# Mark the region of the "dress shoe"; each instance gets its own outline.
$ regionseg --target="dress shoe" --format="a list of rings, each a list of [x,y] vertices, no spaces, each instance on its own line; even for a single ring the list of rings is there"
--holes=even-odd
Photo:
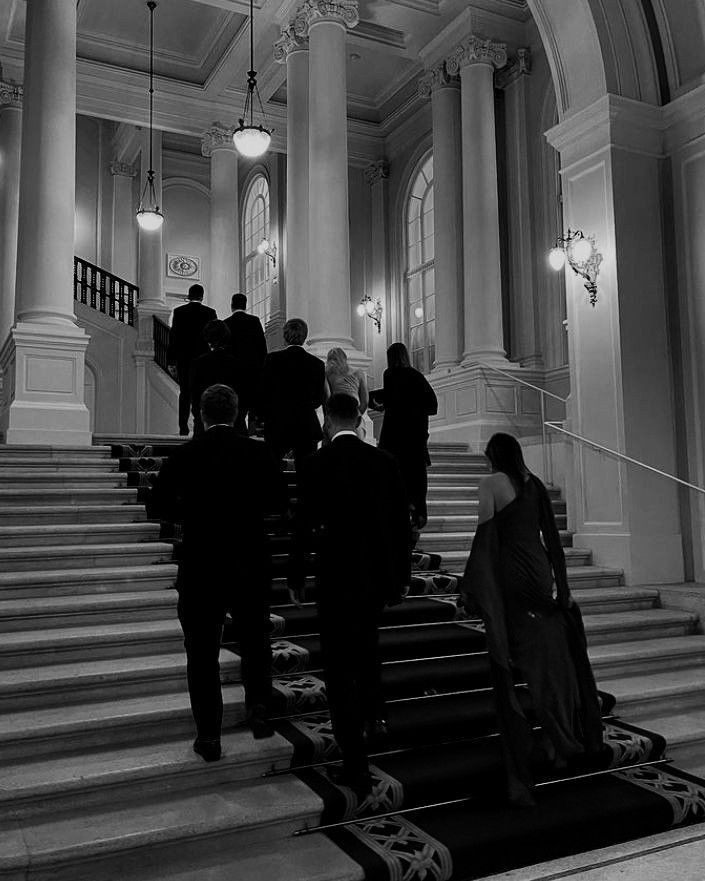
[[[253,710],[248,713],[247,722],[255,739],[263,739],[272,737],[275,733],[274,729],[269,721],[264,707],[258,704]]]
[[[361,772],[357,774],[351,773],[340,767],[332,767],[327,770],[327,774],[332,783],[338,786],[344,786],[352,789],[359,799],[363,799],[372,792],[373,786],[373,778],[369,772]]]
[[[194,742],[193,746],[193,750],[207,762],[213,762],[221,759],[221,745],[220,740],[214,740],[197,738]]]

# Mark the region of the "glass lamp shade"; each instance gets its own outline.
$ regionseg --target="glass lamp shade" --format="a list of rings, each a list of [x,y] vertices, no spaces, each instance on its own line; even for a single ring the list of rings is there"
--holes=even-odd
[[[550,251],[548,259],[551,268],[557,271],[562,270],[565,265],[566,259],[565,251],[561,248],[556,247]]]
[[[242,125],[233,133],[233,138],[234,144],[238,152],[243,156],[249,158],[256,158],[261,156],[268,150],[271,140],[271,135],[268,130],[260,126],[246,126]]]
[[[414,312],[415,318],[419,319],[423,318],[423,308],[419,306],[415,308]]]
[[[361,303],[357,307],[356,311],[357,311],[358,316],[363,317],[364,317],[366,313],[366,309],[365,305]]]
[[[592,255],[593,249],[592,243],[586,238],[576,240],[571,247],[571,256],[574,261],[579,264],[586,263]]]
[[[146,231],[155,231],[161,228],[164,220],[163,214],[158,209],[148,210],[140,209],[136,215],[137,221],[140,228]]]
[[[263,254],[267,253],[270,249],[270,244],[267,239],[263,239],[258,245],[257,250],[259,254]]]

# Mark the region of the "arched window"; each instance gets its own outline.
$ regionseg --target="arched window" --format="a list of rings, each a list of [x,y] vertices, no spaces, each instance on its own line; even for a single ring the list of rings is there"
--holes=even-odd
[[[267,256],[259,253],[257,249],[262,240],[269,238],[269,185],[264,175],[259,175],[254,178],[249,187],[245,201],[243,231],[244,275],[245,279],[245,292],[248,298],[248,310],[259,318],[264,326],[269,318],[271,305],[270,261]]]
[[[433,159],[432,153],[423,163],[413,180],[406,207],[406,270],[405,277],[409,351],[413,366],[426,373],[432,369],[435,359],[435,303]]]

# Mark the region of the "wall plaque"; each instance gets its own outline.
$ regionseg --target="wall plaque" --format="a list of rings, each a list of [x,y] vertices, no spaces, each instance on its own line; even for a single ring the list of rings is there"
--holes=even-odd
[[[201,258],[196,256],[190,256],[179,254],[167,254],[167,277],[179,278],[197,281],[201,280]]]

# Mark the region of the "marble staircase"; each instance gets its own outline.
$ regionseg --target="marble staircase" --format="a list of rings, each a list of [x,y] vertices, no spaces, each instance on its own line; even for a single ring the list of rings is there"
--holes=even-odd
[[[223,761],[207,766],[191,752],[192,728],[173,585],[176,573],[169,544],[159,540],[159,526],[150,522],[107,445],[84,449],[0,448],[0,881],[82,881],[170,879],[174,881],[362,881],[362,869],[321,834],[292,839],[292,832],[319,823],[323,802],[293,775],[262,776],[289,767],[293,747],[282,735],[256,742],[242,725],[245,706],[237,656],[224,648],[221,654],[226,726]],[[554,493],[555,508],[568,556],[571,587],[584,612],[592,660],[600,687],[617,695],[617,712],[666,735],[679,762],[686,768],[705,764],[705,643],[694,614],[661,608],[658,589],[623,585],[620,571],[594,565],[589,550],[571,548],[563,501]],[[461,572],[476,524],[477,484],[486,466],[458,444],[432,449],[430,519],[419,545],[442,556],[444,569]],[[388,623],[384,633],[402,638],[404,624]]]

